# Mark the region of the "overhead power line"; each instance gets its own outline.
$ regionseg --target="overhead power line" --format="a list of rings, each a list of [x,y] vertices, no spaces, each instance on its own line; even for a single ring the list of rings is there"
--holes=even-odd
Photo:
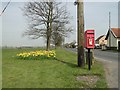
[[[2,11],[0,15],[1,16],[7,8],[11,1],[12,0],[10,0]]]

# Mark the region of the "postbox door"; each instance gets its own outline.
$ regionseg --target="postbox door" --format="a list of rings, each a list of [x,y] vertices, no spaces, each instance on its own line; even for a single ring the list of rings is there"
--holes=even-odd
[[[88,44],[89,46],[93,46],[93,42],[92,38],[89,38],[88,40]]]

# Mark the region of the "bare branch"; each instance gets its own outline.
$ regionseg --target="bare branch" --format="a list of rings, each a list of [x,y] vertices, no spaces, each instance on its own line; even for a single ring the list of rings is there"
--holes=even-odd
[[[28,30],[26,30],[23,34],[23,36],[28,36],[33,39],[36,39],[40,37],[43,37],[47,39],[47,48],[48,48],[50,44],[50,40],[52,39],[53,41],[55,38],[56,42],[55,40],[56,43],[57,39],[61,40],[68,35],[68,33],[72,31],[72,29],[68,27],[67,29],[66,26],[67,25],[71,22],[69,20],[70,16],[69,18],[69,13],[67,11],[65,7],[65,5],[64,5],[60,2],[55,2],[55,0],[49,0],[46,2],[42,2],[35,0],[33,1],[35,2],[30,2],[26,3],[23,10],[24,10],[24,15],[28,17],[29,19],[30,20],[28,26],[29,24]]]

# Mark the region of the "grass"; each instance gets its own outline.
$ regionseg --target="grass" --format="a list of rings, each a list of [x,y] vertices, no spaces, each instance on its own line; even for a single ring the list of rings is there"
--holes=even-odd
[[[60,48],[56,50],[57,56],[57,60],[18,60],[15,57],[16,54],[22,52],[26,51],[39,50],[38,48],[34,49],[3,49],[2,52],[2,87],[5,88],[106,88],[107,86],[104,74],[105,75],[102,64],[98,62],[95,62],[95,63],[92,67],[91,71],[88,71],[87,66],[86,67],[82,69],[78,67],[77,66],[77,56],[75,53],[69,52],[65,50]],[[88,85],[84,82],[78,81],[76,79],[77,76],[81,76],[79,75],[98,75],[100,78],[95,85]]]

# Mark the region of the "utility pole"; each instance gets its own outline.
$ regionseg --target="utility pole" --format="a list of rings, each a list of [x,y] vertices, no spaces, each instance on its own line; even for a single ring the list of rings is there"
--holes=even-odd
[[[111,13],[109,11],[109,29],[111,29]]]
[[[83,4],[83,0],[76,0],[78,1],[74,3],[77,5],[77,34],[78,32],[77,36],[78,48],[78,52],[77,50],[78,54],[78,66],[80,67],[84,67],[85,63],[84,56],[84,11]]]
[[[109,11],[109,47],[111,50],[111,13]]]

